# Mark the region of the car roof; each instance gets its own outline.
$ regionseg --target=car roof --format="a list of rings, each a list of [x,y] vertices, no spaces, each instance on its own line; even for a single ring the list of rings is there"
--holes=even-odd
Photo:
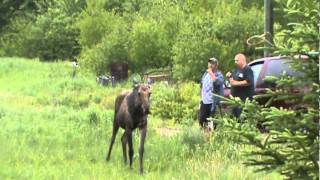
[[[248,63],[248,65],[254,64],[258,63],[258,64],[262,62],[276,60],[284,59],[288,59],[288,57],[286,56],[275,56],[271,57],[266,57],[254,60]]]

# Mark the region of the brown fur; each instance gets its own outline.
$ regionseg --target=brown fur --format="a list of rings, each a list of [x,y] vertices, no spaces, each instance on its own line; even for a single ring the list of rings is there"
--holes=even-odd
[[[132,135],[132,131],[138,127],[141,132],[141,138],[140,142],[139,155],[140,173],[143,173],[143,163],[144,143],[147,130],[147,117],[150,112],[150,97],[151,93],[150,86],[142,84],[143,85],[136,85],[133,90],[134,91],[129,91],[123,92],[116,98],[115,103],[115,110],[113,126],[113,131],[110,144],[108,153],[106,159],[109,160],[111,153],[113,144],[119,127],[125,129],[125,131],[121,138],[122,142],[123,154],[125,163],[127,163],[127,144],[129,148],[128,153],[130,162],[130,166],[132,169],[133,152]]]

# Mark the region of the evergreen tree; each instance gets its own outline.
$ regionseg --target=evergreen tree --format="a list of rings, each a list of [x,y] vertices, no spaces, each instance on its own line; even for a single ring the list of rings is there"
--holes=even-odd
[[[295,106],[286,109],[259,105],[255,100],[251,102],[242,102],[238,99],[229,100],[229,103],[241,105],[244,109],[240,118],[245,122],[240,124],[229,118],[224,118],[222,122],[229,132],[240,136],[243,142],[255,147],[245,154],[248,158],[245,164],[257,167],[257,171],[277,171],[289,179],[319,179],[319,94],[320,90],[319,85],[319,51],[319,34],[318,30],[319,8],[319,3],[315,0],[309,0],[301,2],[288,0],[286,4],[285,12],[291,22],[281,32],[277,34],[275,44],[275,53],[288,56],[292,58],[291,66],[303,74],[297,77],[291,77],[285,75],[278,79],[270,76],[269,80],[276,80],[276,90],[269,90],[266,94],[255,98],[268,97],[270,102],[278,100],[289,102]],[[257,123],[262,123],[267,128],[269,132],[262,135],[256,127]],[[292,92],[298,89],[298,93]]]

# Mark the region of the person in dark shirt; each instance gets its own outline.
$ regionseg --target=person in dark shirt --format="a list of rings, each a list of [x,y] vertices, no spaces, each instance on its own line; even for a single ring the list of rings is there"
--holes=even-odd
[[[239,97],[242,101],[244,101],[248,98],[250,100],[252,100],[254,93],[254,79],[253,72],[250,66],[247,65],[246,59],[245,55],[240,53],[235,56],[235,62],[237,66],[237,70],[236,68],[232,73],[228,72],[225,77],[229,78],[229,79],[231,86],[231,95],[235,97]],[[232,113],[235,117],[239,118],[242,111],[243,110],[239,107],[235,107],[232,109]]]

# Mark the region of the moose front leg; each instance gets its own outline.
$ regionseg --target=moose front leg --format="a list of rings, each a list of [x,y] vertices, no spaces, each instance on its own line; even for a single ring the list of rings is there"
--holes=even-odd
[[[110,159],[110,157],[112,149],[115,139],[117,133],[119,128],[119,125],[115,123],[114,123],[112,135],[110,142],[109,149],[106,159],[108,162]]]
[[[128,144],[129,150],[129,154],[130,168],[132,169],[133,156],[134,152],[133,149],[132,134],[132,130],[130,128],[126,128],[126,129],[125,131]]]
[[[140,174],[143,174],[143,160],[144,148],[144,144],[147,130],[147,126],[145,125],[144,127],[140,128],[141,135],[140,140],[139,155],[139,160],[140,170]]]
[[[123,151],[124,163],[127,164],[127,147],[126,149],[127,145],[127,139],[126,132],[124,132],[121,138]]]

